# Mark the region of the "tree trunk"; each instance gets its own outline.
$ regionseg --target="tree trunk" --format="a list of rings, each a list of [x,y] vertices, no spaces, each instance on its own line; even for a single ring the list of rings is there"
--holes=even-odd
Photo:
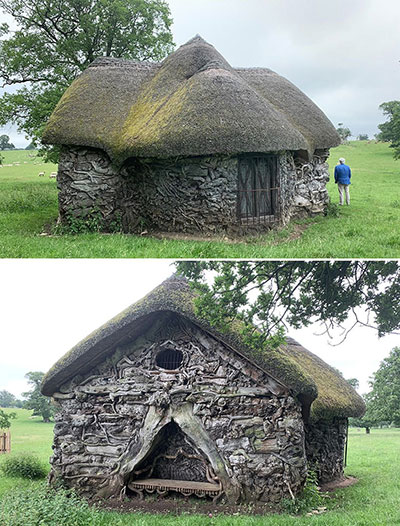
[[[370,427],[366,427],[366,433],[369,434],[370,434]]]

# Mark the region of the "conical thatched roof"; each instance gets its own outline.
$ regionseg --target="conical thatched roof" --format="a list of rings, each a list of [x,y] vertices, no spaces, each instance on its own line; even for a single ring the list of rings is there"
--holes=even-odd
[[[104,149],[115,162],[122,162],[130,157],[150,157],[159,158],[216,154],[235,154],[249,152],[266,152],[286,150],[306,150],[312,154],[315,149],[333,147],[341,142],[331,122],[312,101],[286,79],[267,69],[233,69],[212,45],[197,36],[168,56],[161,64],[141,63],[117,59],[99,58],[88,67],[72,84],[59,102],[48,123],[42,141],[49,143],[95,147]]]
[[[326,418],[336,416],[358,416],[364,412],[364,404],[361,398],[336,370],[332,368],[315,355],[290,338],[286,339],[288,343],[277,350],[263,349],[255,351],[246,347],[242,342],[237,332],[233,329],[223,334],[217,332],[204,320],[199,318],[194,311],[194,292],[184,278],[173,275],[141,300],[132,305],[88,336],[74,347],[50,369],[43,380],[42,389],[43,394],[50,396],[65,382],[75,375],[87,372],[113,352],[116,346],[133,339],[149,327],[159,312],[172,312],[185,317],[229,346],[233,353],[237,353],[269,374],[291,390],[294,396],[299,396],[307,411],[310,406],[313,418]]]

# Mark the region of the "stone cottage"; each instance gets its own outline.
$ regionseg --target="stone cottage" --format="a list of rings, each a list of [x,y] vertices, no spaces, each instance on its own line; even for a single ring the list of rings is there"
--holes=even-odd
[[[60,100],[45,129],[43,143],[62,145],[58,174],[60,219],[65,221],[70,216],[85,218],[94,213],[100,214],[103,229],[122,228],[126,233],[140,230],[194,232],[244,232],[251,228],[263,229],[275,224],[286,224],[291,218],[323,213],[328,202],[326,183],[329,178],[326,161],[330,149],[341,142],[333,126],[321,110],[303,93],[286,79],[266,68],[234,68],[208,43],[198,35],[159,63],[138,62],[102,57],[96,59],[71,85]]]
[[[114,497],[151,493],[162,495],[171,493],[217,499],[222,496],[232,502],[259,500],[274,503],[299,492],[304,483],[308,467],[317,468],[320,481],[330,481],[342,476],[347,417],[363,414],[364,402],[346,381],[332,367],[291,339],[277,350],[260,349],[256,351],[246,348],[233,328],[222,335],[195,314],[193,303],[194,294],[185,279],[174,275],[150,293],[84,339],[55,364],[45,377],[42,386],[42,394],[53,397],[58,409],[54,434],[51,480],[60,480],[87,496]]]

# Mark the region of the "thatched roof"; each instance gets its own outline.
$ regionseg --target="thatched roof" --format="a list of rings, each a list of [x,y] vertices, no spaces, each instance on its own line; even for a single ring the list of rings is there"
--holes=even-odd
[[[131,157],[143,157],[160,158],[217,154],[257,153],[287,150],[307,150],[311,155],[315,149],[337,146],[341,141],[333,126],[320,109],[305,95],[287,80],[268,69],[233,69],[212,45],[197,36],[168,56],[161,64],[142,63],[102,57],[95,60],[69,87],[54,110],[43,135],[43,142],[57,144],[86,146],[104,149],[117,164]]]
[[[271,350],[266,348],[255,351],[245,346],[237,332],[233,329],[222,335],[210,326],[207,321],[199,318],[194,311],[194,293],[185,279],[177,275],[173,275],[139,301],[132,305],[88,336],[74,347],[52,367],[43,380],[42,387],[43,394],[50,396],[65,382],[75,376],[89,371],[113,352],[117,345],[122,345],[138,336],[149,327],[160,312],[172,312],[182,316],[208,332],[231,348],[231,352],[239,354],[247,360],[261,368],[291,390],[294,396],[298,396],[307,410],[310,406],[313,418],[326,418],[336,416],[358,416],[364,412],[364,404],[361,398],[338,372],[289,337],[287,343],[277,350]]]

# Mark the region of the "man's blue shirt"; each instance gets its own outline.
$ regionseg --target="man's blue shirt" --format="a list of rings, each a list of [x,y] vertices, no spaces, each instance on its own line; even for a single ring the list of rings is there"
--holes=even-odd
[[[335,167],[334,177],[335,179],[335,183],[338,183],[347,185],[351,184],[350,182],[351,174],[351,170],[349,166],[344,164],[340,164]]]

